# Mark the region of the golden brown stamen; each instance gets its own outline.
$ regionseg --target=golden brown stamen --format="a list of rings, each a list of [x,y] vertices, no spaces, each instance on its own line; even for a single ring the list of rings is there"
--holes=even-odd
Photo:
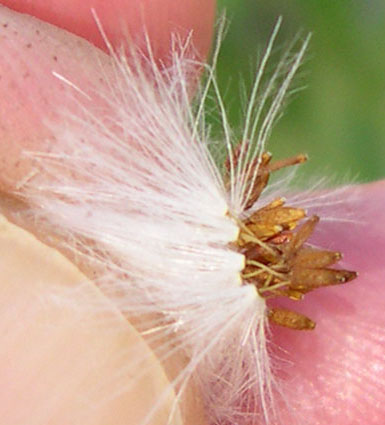
[[[343,270],[338,270],[322,268],[304,268],[300,266],[293,268],[290,287],[291,288],[305,293],[317,288],[345,283],[352,280],[356,277],[356,273],[354,272]]]
[[[259,239],[264,240],[269,239],[280,234],[285,230],[291,230],[295,228],[298,221],[306,216],[304,209],[285,207],[283,199],[278,199],[265,207],[258,210],[248,218],[245,224]]]
[[[298,251],[294,261],[301,263],[303,267],[321,268],[330,266],[336,263],[342,259],[342,256],[340,252],[324,251],[308,247],[304,247],[299,252]]]
[[[292,311],[278,308],[274,308],[269,310],[269,320],[273,323],[283,326],[291,328],[297,330],[311,330],[315,328],[315,322],[303,315]]]
[[[301,300],[306,293],[318,288],[345,283],[354,279],[358,275],[352,271],[330,268],[342,258],[341,253],[313,248],[305,244],[319,221],[319,217],[315,216],[310,217],[298,228],[298,223],[306,217],[304,209],[286,206],[284,199],[279,198],[252,213],[245,219],[240,222],[240,230],[236,246],[246,259],[246,265],[242,272],[243,283],[254,285],[261,296],[267,299],[282,296],[295,300]],[[302,163],[307,160],[305,155],[298,155],[294,157],[272,163],[270,154],[264,152],[258,160],[254,160],[246,167],[254,167],[256,171],[250,174],[246,185],[249,195],[246,205],[246,213],[259,197],[268,182],[270,173],[285,167]],[[269,319],[272,323],[298,330],[314,330],[315,324],[312,320],[297,312],[279,308],[269,308]],[[234,152],[233,160],[235,168],[243,159],[239,149]],[[228,160],[225,166],[230,169]]]
[[[269,165],[268,169],[270,173],[289,166],[298,165],[303,163],[307,161],[308,157],[306,156],[308,155],[300,154],[293,157],[288,158],[278,161],[274,162],[273,164]]]

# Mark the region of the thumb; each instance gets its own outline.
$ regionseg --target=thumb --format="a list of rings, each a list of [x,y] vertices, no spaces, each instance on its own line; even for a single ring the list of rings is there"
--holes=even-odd
[[[173,406],[174,397],[162,368],[140,336],[96,288],[72,264],[56,251],[44,245],[30,234],[11,224],[0,216],[0,266],[2,282],[0,289],[0,361],[2,368],[0,412],[2,425],[13,425],[70,424],[74,425],[141,424],[159,399],[159,394],[164,394],[163,402],[149,423],[155,425],[166,423]],[[172,417],[172,425],[182,424],[177,410]],[[89,308],[90,304],[98,305],[97,313]]]

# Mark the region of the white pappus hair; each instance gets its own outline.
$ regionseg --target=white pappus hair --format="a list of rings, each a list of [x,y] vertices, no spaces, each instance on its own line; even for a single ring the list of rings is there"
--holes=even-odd
[[[78,112],[63,111],[59,120],[49,124],[57,141],[51,153],[31,152],[39,172],[22,187],[22,193],[34,207],[34,217],[45,220],[61,237],[66,249],[70,249],[97,271],[95,280],[99,286],[133,322],[164,363],[179,350],[188,358],[184,366],[172,381],[177,394],[181,393],[190,380],[194,381],[205,404],[211,424],[252,424],[267,421],[274,416],[273,401],[275,382],[272,374],[267,344],[268,336],[265,299],[260,296],[253,285],[242,285],[241,272],[244,266],[244,256],[231,246],[239,232],[236,218],[241,217],[250,194],[246,183],[257,172],[247,164],[260,157],[289,85],[301,62],[308,40],[304,42],[297,54],[287,53],[266,85],[261,82],[279,26],[278,22],[260,64],[248,104],[241,144],[246,160],[236,164],[232,159],[236,145],[216,83],[213,67],[195,62],[189,42],[172,50],[171,64],[161,68],[152,57],[150,48],[143,54],[133,49],[128,56],[112,53],[113,73],[108,75],[106,87],[88,91],[78,103]],[[230,160],[229,182],[225,184],[218,166],[210,154],[210,135],[205,124],[205,103],[210,85],[216,91],[223,124],[223,142]],[[199,88],[199,99],[191,107],[191,76],[198,65],[206,68],[207,82]],[[89,107],[96,98],[98,107]],[[102,68],[99,73],[106,78]]]

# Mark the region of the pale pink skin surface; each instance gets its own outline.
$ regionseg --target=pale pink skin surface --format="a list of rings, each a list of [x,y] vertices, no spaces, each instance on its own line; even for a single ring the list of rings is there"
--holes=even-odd
[[[289,360],[290,364],[281,365],[287,399],[296,412],[299,422],[317,425],[332,424],[357,425],[361,424],[378,425],[385,423],[385,271],[385,231],[384,227],[385,181],[359,187],[354,195],[346,194],[346,205],[330,207],[330,215],[340,217],[349,216],[353,208],[357,223],[320,223],[311,241],[321,247],[344,252],[342,267],[359,272],[359,278],[342,286],[320,290],[307,295],[302,303],[286,302],[286,305],[309,316],[317,322],[316,330],[309,332],[298,332],[275,327],[273,331],[273,341],[281,348],[274,350],[281,359]]]
[[[383,264],[385,256],[385,232],[383,224],[385,217],[385,181],[359,188],[358,201],[354,203],[359,224],[353,226],[338,223],[321,226],[314,239],[325,248],[340,250],[344,253],[344,267],[360,271],[360,277],[347,287],[327,289],[307,296],[304,302],[295,304],[295,308],[311,316],[317,323],[316,331],[307,333],[273,328],[273,339],[278,357],[291,360],[291,364],[282,366],[280,374],[285,382],[285,394],[289,403],[296,411],[298,423],[345,425],[362,424],[383,425],[385,414],[385,269]],[[38,21],[31,21],[28,27],[17,18],[18,34],[7,33],[6,39],[1,38],[0,79],[0,146],[1,186],[9,190],[29,171],[28,163],[21,161],[16,143],[23,147],[44,149],[43,140],[48,134],[41,121],[41,112],[44,108],[48,118],[52,112],[49,107],[60,94],[60,85],[56,79],[29,78],[27,74],[41,61],[48,70],[56,56],[57,70],[65,72],[68,77],[86,85],[88,77],[92,79],[92,68],[83,57],[89,47],[81,46],[67,34],[41,27]],[[88,11],[90,6],[98,4],[98,13],[107,17],[103,24],[112,41],[120,40],[122,19],[133,32],[140,23],[127,1],[111,2],[114,6],[121,2],[121,8],[107,6],[104,14],[102,1],[68,1],[62,11],[62,0],[48,2],[34,0],[33,6],[22,1],[1,1],[20,11],[25,11],[73,31],[100,45],[100,38]],[[155,34],[160,46],[168,41],[169,32],[179,26],[165,24],[171,15],[175,23],[180,17],[180,28],[197,28],[196,44],[204,55],[207,51],[212,34],[214,3],[190,0],[182,3],[170,1],[168,7],[162,1],[156,1],[154,9],[146,8],[146,24],[150,34]],[[291,415],[286,424],[291,425],[295,423]],[[5,19],[13,19],[7,11]],[[159,48],[159,54],[165,54],[163,48]],[[150,1],[141,1],[144,6]],[[5,14],[0,10],[0,19]],[[31,42],[34,48],[27,47]],[[86,17],[82,24],[81,17]]]
[[[51,105],[62,105],[65,85],[52,75],[52,69],[63,75],[72,82],[86,90],[93,81],[94,73],[96,55],[104,64],[106,61],[101,52],[90,54],[90,46],[78,38],[70,37],[68,33],[54,28],[47,28],[38,21],[19,16],[11,17],[9,9],[3,9],[0,15],[0,44],[2,55],[0,62],[0,89],[1,93],[0,108],[0,167],[3,178],[0,187],[10,187],[28,174],[28,163],[20,161],[20,148],[47,149],[44,145],[49,133],[42,123],[42,117],[48,122],[55,112]],[[199,55],[205,57],[210,47],[215,11],[214,1],[204,1],[204,8],[201,0],[191,0],[180,2],[159,0],[133,1],[116,0],[112,1],[73,1],[65,1],[65,8],[62,1],[39,1],[27,2],[1,1],[0,4],[10,5],[19,11],[33,12],[34,16],[52,20],[53,23],[58,23],[63,13],[62,27],[88,38],[101,47],[105,47],[91,12],[93,6],[100,17],[103,28],[110,40],[120,45],[122,38],[128,32],[134,38],[146,28],[158,59],[167,59],[167,49],[162,46],[169,46],[170,33],[177,34],[182,38],[192,30],[194,31],[193,41]]]
[[[75,0],[66,0],[65,4],[57,0],[34,0],[30,1],[20,0],[2,0],[1,4],[20,12],[29,14],[85,38],[96,46],[105,49],[105,44],[99,31],[97,31],[95,23],[90,14],[90,9],[93,8],[103,24],[103,28],[111,44],[118,45],[125,41],[127,34],[143,36],[144,27],[152,41],[152,48],[155,49],[158,57],[167,55],[169,45],[168,41],[171,33],[186,35],[190,30],[194,30],[194,46],[204,57],[210,47],[213,20],[215,11],[215,2],[211,0],[186,0],[180,1],[148,0],[133,1],[121,0],[87,0],[83,1]]]

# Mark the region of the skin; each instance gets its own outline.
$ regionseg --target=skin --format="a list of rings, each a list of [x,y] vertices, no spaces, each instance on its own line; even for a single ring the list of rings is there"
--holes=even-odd
[[[382,207],[385,203],[385,180],[355,188],[345,195],[347,202],[327,208],[324,212],[325,216],[342,217],[350,216],[354,212],[355,223],[320,222],[311,241],[319,246],[343,252],[344,257],[340,264],[343,268],[359,271],[359,278],[340,287],[331,287],[308,294],[302,302],[287,302],[285,306],[296,309],[316,321],[316,329],[307,333],[275,328],[273,334],[273,344],[280,348],[275,350],[276,356],[289,362],[281,374],[288,403],[295,411],[295,416],[300,423],[322,425],[331,424],[356,424],[382,425],[385,412],[384,380],[385,376],[385,327],[384,294],[385,270],[383,264],[385,248],[385,230],[383,226],[385,215]],[[290,423],[291,416],[284,409],[283,422]]]
[[[0,386],[0,414],[4,425],[19,424],[39,425],[44,424],[75,424],[102,425],[111,423],[125,425],[129,417],[132,424],[140,424],[152,407],[159,394],[168,394],[156,416],[152,418],[151,425],[161,425],[165,423],[174,401],[174,394],[168,390],[168,380],[160,364],[145,342],[117,309],[112,306],[91,281],[87,280],[72,263],[56,251],[37,240],[33,235],[10,223],[0,215],[0,266],[2,281],[0,289],[1,317],[0,325],[1,341],[0,357],[2,378]],[[106,320],[100,320],[100,313],[84,305],[84,299],[99,306]],[[172,421],[173,425],[183,424],[178,410]],[[139,369],[147,372],[132,383],[132,377]],[[62,301],[55,302],[52,288],[59,297]],[[72,300],[68,303],[63,303],[63,299]],[[117,395],[116,388],[122,389]]]
[[[295,309],[309,315],[318,323],[314,332],[298,332],[272,327],[273,353],[277,363],[284,362],[279,368],[286,402],[294,413],[288,414],[284,404],[279,404],[283,423],[309,423],[318,425],[335,424],[353,425],[358,424],[381,425],[385,416],[385,350],[384,271],[385,231],[382,224],[385,218],[385,181],[357,188],[352,206],[332,207],[327,214],[346,216],[347,209],[353,208],[356,225],[320,224],[313,241],[329,249],[341,250],[344,254],[343,267],[359,271],[361,276],[347,287],[329,288],[306,296],[305,302],[295,304]],[[30,171],[31,164],[20,156],[20,149],[48,150],[49,146],[44,142],[50,135],[42,120],[42,116],[49,117],[55,113],[50,106],[60,99],[63,85],[55,78],[49,80],[36,73],[36,69],[49,70],[54,62],[56,69],[82,88],[91,83],[94,63],[89,54],[90,47],[62,31],[45,26],[38,21],[1,11],[0,16],[13,24],[14,32],[2,29],[0,66],[0,88],[2,95],[0,99],[0,184],[3,190],[13,190]],[[114,1],[103,11],[103,1],[68,1],[64,11],[61,1],[35,1],[32,5],[22,1],[1,1],[17,10],[31,14],[82,36],[103,48],[99,34],[88,11],[91,6],[97,6],[98,15],[103,17],[102,24],[110,40],[118,44],[129,28],[130,35],[144,27],[137,11],[133,13],[132,4],[139,2]],[[196,28],[196,44],[202,56],[206,56],[212,35],[214,3],[190,0],[185,2],[160,1],[142,1],[146,26],[151,37],[157,40],[157,55],[164,59],[170,32],[178,28],[185,34],[187,28]],[[7,412],[22,412],[26,407],[16,398],[6,404]],[[27,352],[23,361],[35,368],[36,351],[32,351],[30,360]],[[20,317],[19,327],[28,329],[32,317]],[[9,377],[8,381],[23,383],[24,375],[20,373]],[[65,375],[57,374],[57,380],[65,392]],[[48,367],[52,374],[56,373],[54,355]],[[3,380],[0,384],[0,392],[5,395],[9,390]],[[85,338],[81,351],[90,355]],[[15,301],[6,297],[2,301],[3,306]],[[53,422],[59,424],[62,406]],[[31,337],[31,347],[42,342]],[[106,370],[103,378],[108,380],[112,371]],[[0,341],[2,347],[7,347],[8,340]],[[95,418],[89,418],[87,423],[98,423]],[[99,53],[100,60],[107,61],[103,53]],[[6,313],[6,309],[0,308],[0,316]],[[44,412],[44,398],[39,404]],[[8,353],[12,358],[13,352],[10,346]],[[90,357],[84,356],[85,365]],[[4,407],[0,396],[0,409]],[[56,347],[58,354],[63,347]]]
[[[88,280],[67,260],[55,250],[44,245],[29,234],[3,220],[0,223],[0,268],[2,276],[0,303],[2,379],[0,385],[0,417],[3,425],[27,424],[77,424],[81,425],[142,424],[162,393],[166,396],[149,423],[156,425],[165,423],[175,400],[169,392],[169,382],[163,369],[148,347],[128,322]],[[3,192],[14,190],[31,169],[31,164],[19,153],[26,148],[48,152],[53,141],[44,121],[55,116],[52,105],[62,104],[64,85],[50,74],[53,68],[81,87],[88,88],[95,83],[92,71],[101,64],[110,72],[108,56],[77,37],[25,15],[0,7],[1,49],[4,56],[0,62],[1,87],[0,150],[1,186]],[[186,21],[187,14],[191,21],[179,30],[182,37],[193,27],[196,31],[196,37],[202,57],[207,54],[214,13],[204,19],[176,6],[163,9],[160,2],[158,9],[152,11],[164,20],[162,36],[156,39],[159,43],[169,44],[169,33],[177,31],[173,22]],[[198,402],[187,394],[188,403],[183,407],[183,415],[189,423],[204,423]],[[51,302],[52,290],[69,295],[74,287],[78,287],[70,302],[75,308]],[[130,5],[125,1],[125,12],[120,7],[119,12],[135,30],[136,17],[131,15]],[[100,314],[90,315],[89,301],[101,307],[105,326],[101,326]],[[15,205],[8,205],[3,194],[0,205],[8,214],[15,211]],[[174,412],[172,424],[181,424],[179,408]],[[93,26],[93,17],[84,15],[84,25]],[[158,59],[164,59],[165,53],[159,48],[156,53]],[[138,381],[138,371],[147,371]],[[111,24],[102,22],[107,31]],[[168,373],[173,374],[171,363]],[[42,12],[46,3],[41,2]],[[75,105],[66,104],[71,110]]]

